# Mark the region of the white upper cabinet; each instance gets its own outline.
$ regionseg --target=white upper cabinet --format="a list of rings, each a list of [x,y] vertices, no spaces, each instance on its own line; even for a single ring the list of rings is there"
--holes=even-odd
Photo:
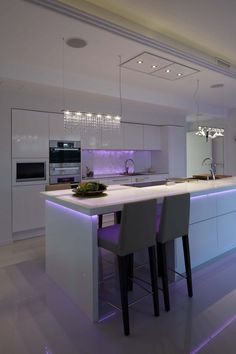
[[[81,140],[83,149],[101,149],[101,130],[100,128],[96,128],[90,127],[92,128],[86,128],[86,132],[84,133],[82,138]]]
[[[12,110],[12,158],[35,158],[48,157],[49,151],[49,128],[48,113],[32,111],[22,110]]]
[[[160,127],[156,126],[143,125],[143,149],[146,150],[159,150],[161,149],[160,134]]]
[[[101,147],[102,149],[113,150],[119,150],[123,149],[123,139],[122,128],[118,128],[113,130],[110,130],[103,128],[101,130]]]
[[[49,116],[49,132],[50,140],[65,140],[66,138],[65,134],[64,121],[64,116],[63,114],[55,113],[50,113]]]
[[[139,124],[124,123],[122,124],[121,122],[121,126],[123,137],[123,149],[128,150],[143,150],[143,125]]]
[[[75,126],[72,128],[65,128],[64,123],[64,115],[59,113],[53,113],[49,114],[49,130],[50,140],[72,140],[79,141],[81,140],[79,126]]]

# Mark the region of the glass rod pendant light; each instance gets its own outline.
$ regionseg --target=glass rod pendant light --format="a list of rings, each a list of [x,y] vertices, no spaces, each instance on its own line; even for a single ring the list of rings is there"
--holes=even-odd
[[[113,131],[114,130],[120,129],[120,124],[122,112],[122,106],[121,83],[121,59],[120,57],[119,70],[119,87],[120,109],[120,115],[113,115],[108,113],[104,113],[84,112],[65,109],[65,99],[64,76],[64,37],[63,39],[63,103],[64,107],[63,111],[64,115],[64,124],[65,128],[71,131],[75,128],[79,129],[79,134],[82,138],[88,134],[91,129],[96,130],[98,133],[100,128]]]

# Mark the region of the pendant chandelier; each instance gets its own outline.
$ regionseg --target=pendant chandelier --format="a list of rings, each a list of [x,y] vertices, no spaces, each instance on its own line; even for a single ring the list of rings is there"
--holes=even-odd
[[[208,138],[213,139],[219,137],[223,137],[224,135],[224,129],[222,128],[218,128],[203,126],[198,126],[198,131],[197,129],[196,135],[204,137],[208,140]]]
[[[63,37],[63,102],[64,110],[63,108],[64,118],[64,125],[65,129],[72,131],[76,128],[79,130],[79,135],[83,138],[90,132],[88,131],[92,129],[98,133],[101,128],[105,130],[109,130],[113,131],[119,129],[120,129],[120,124],[122,113],[122,106],[121,83],[121,58],[120,56],[119,69],[119,91],[120,111],[120,115],[114,115],[106,113],[100,113],[84,112],[65,109],[65,88],[64,82],[65,84],[64,75],[64,48],[65,42]]]

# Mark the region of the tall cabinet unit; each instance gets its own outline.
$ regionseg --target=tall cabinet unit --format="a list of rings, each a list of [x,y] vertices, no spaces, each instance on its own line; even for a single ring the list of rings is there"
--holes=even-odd
[[[154,165],[157,172],[166,171],[170,177],[186,177],[186,132],[185,127],[181,126],[163,126],[160,128],[161,138],[161,151],[155,151],[153,155]]]
[[[48,159],[49,151],[49,117],[48,113],[34,111],[20,110],[14,109],[12,112],[12,195],[12,221],[13,239],[18,239],[22,238],[36,236],[44,233],[45,220],[44,219],[44,205],[43,201],[40,197],[40,192],[45,190],[45,184],[48,183],[48,167],[49,163]],[[39,162],[44,162],[46,167],[46,180],[30,181],[32,180],[18,182],[16,176],[16,169],[17,163],[36,163]]]

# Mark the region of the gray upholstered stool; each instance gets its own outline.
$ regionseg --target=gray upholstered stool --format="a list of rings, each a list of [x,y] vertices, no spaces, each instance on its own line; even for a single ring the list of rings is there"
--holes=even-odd
[[[156,200],[149,200],[133,203],[125,204],[122,211],[121,224],[119,224],[103,228],[98,230],[98,245],[103,248],[112,252],[117,256],[118,262],[120,286],[121,304],[122,308],[124,331],[125,335],[129,335],[129,323],[128,300],[128,278],[130,262],[130,258],[134,252],[147,248],[149,252],[149,257],[154,311],[155,316],[159,316],[159,305],[158,294],[157,275],[155,249],[156,237]]]
[[[170,310],[169,294],[168,281],[167,269],[166,252],[166,243],[179,237],[182,237],[183,246],[185,263],[187,284],[189,298],[193,296],[192,286],[191,265],[190,258],[188,234],[189,222],[190,200],[190,193],[165,197],[163,203],[161,214],[158,225],[157,240],[157,250],[159,274],[161,275],[162,279],[165,306],[165,310],[168,311]]]

